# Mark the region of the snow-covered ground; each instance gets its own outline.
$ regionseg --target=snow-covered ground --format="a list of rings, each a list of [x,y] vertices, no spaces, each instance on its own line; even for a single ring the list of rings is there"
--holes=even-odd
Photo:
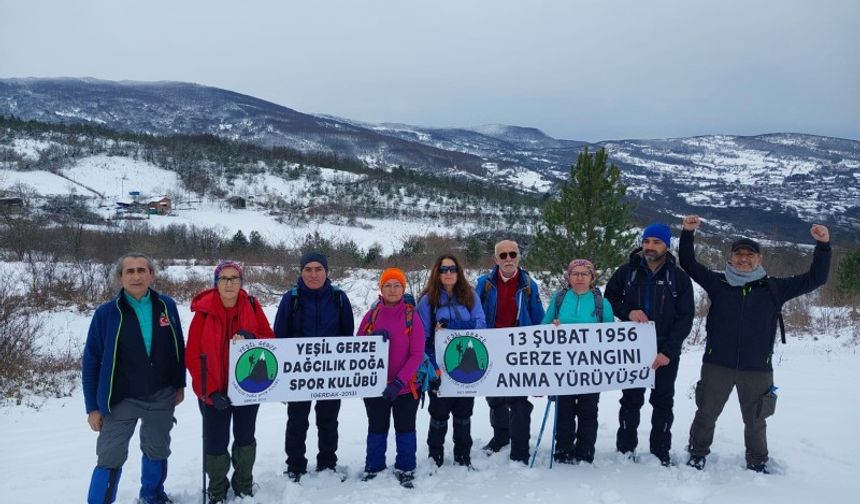
[[[367,483],[357,480],[364,461],[366,418],[361,400],[344,400],[340,416],[340,463],[348,469],[350,478],[342,483],[332,476],[309,475],[298,485],[283,478],[285,406],[279,403],[262,404],[257,424],[258,453],[254,476],[260,487],[255,502],[266,503],[458,503],[475,502],[649,504],[681,503],[850,502],[860,490],[860,438],[855,434],[860,417],[860,389],[855,385],[860,372],[860,356],[855,348],[843,348],[837,340],[805,338],[777,348],[775,375],[780,397],[776,414],[769,422],[771,463],[778,474],[763,476],[744,469],[743,427],[735,397],[731,399],[718,423],[715,441],[705,470],[700,472],[684,466],[686,434],[695,411],[691,394],[699,369],[701,351],[684,353],[677,383],[673,455],[680,465],[666,469],[647,454],[649,406],[644,407],[639,446],[646,451],[639,463],[622,460],[613,452],[619,392],[604,393],[601,397],[600,424],[595,465],[548,467],[549,437],[545,437],[532,470],[507,461],[507,450],[488,459],[479,449],[492,436],[485,399],[477,399],[473,422],[475,472],[451,465],[450,436],[446,465],[433,475],[424,440],[428,425],[427,409],[418,410],[419,466],[415,490],[403,490],[391,475]],[[39,411],[25,406],[0,408],[0,445],[5,453],[0,459],[3,503],[58,503],[83,502],[95,457],[95,435],[87,425],[80,389],[72,397],[47,400]],[[193,504],[201,501],[201,418],[192,397],[177,408],[167,489],[177,504]],[[72,345],[82,345],[89,315],[66,311],[47,315],[46,320],[59,336],[71,337]],[[140,463],[139,443],[133,438],[116,502],[133,503],[137,494]],[[371,280],[359,277],[348,289],[362,307],[373,297]],[[532,423],[533,445],[544,410],[545,399],[536,397]],[[316,430],[312,426],[308,439],[311,467],[316,453]],[[191,318],[186,306],[180,313],[186,327]],[[389,464],[393,463],[393,437],[389,443]],[[266,313],[273,318],[276,306],[266,306]]]

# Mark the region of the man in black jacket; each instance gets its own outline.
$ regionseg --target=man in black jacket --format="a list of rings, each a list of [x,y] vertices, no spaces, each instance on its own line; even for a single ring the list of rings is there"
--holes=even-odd
[[[670,466],[671,432],[675,386],[682,344],[691,329],[695,310],[692,284],[688,275],[676,265],[675,259],[668,250],[671,243],[671,230],[664,224],[654,223],[644,229],[641,246],[631,253],[629,262],[617,269],[606,286],[605,296],[611,303],[614,314],[622,320],[643,323],[654,321],[657,335],[658,354],[651,367],[655,370],[655,385],[650,394],[649,401],[652,407],[650,450],[664,466]],[[637,431],[640,420],[640,410],[644,403],[645,388],[624,389],[620,400],[619,423],[616,439],[617,450],[633,458],[638,442]]]
[[[773,381],[772,355],[779,314],[782,305],[791,299],[810,292],[824,284],[828,276],[831,255],[829,230],[823,225],[811,226],[811,235],[816,241],[812,264],[807,273],[786,278],[768,277],[761,265],[762,259],[759,243],[746,238],[735,240],[724,272],[711,271],[696,261],[693,246],[693,236],[700,223],[698,215],[684,216],[679,251],[680,265],[708,294],[711,304],[706,323],[707,338],[700,379],[695,392],[697,411],[690,430],[688,466],[703,470],[712,443],[716,422],[732,390],[736,386],[745,428],[744,432],[747,468],[760,473],[768,473],[767,461],[766,418],[775,412],[776,396]]]

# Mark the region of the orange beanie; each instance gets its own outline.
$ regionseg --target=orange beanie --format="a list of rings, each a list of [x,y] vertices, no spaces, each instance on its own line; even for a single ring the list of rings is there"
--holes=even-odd
[[[388,268],[383,271],[380,277],[379,284],[380,290],[387,281],[394,279],[399,282],[403,287],[405,291],[407,284],[406,275],[400,268]]]

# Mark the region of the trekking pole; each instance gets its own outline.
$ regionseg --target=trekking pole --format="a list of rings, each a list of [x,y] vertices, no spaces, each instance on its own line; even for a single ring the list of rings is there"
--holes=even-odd
[[[558,401],[559,399],[557,395],[554,402],[555,404],[554,412],[553,431],[553,435],[551,444],[551,448],[549,468],[551,469],[553,466],[555,449],[557,432],[558,414]]]
[[[535,448],[530,463],[529,467],[532,468],[534,464],[545,427],[550,407],[551,401],[548,399],[538,436],[536,442]]]
[[[205,468],[206,464],[206,422],[206,404],[205,400],[207,393],[207,357],[205,353],[201,353],[200,356],[201,369],[202,413],[202,500],[203,504],[206,504],[206,499],[207,495],[206,490],[206,472]]]

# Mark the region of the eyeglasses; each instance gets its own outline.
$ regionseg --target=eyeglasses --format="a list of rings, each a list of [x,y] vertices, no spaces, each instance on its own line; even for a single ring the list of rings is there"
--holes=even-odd
[[[588,272],[570,272],[569,275],[571,277],[583,278],[584,277],[590,277],[592,273]]]
[[[439,268],[439,272],[440,274],[451,273],[457,273],[459,268],[455,265],[451,265],[449,266],[440,266]]]
[[[228,284],[239,283],[241,282],[241,277],[237,276],[219,276],[218,281],[220,283],[222,283],[226,285]]]
[[[514,259],[518,256],[518,252],[514,251],[510,251],[512,252],[502,252],[498,254],[498,256],[501,260],[505,260],[509,258]]]

